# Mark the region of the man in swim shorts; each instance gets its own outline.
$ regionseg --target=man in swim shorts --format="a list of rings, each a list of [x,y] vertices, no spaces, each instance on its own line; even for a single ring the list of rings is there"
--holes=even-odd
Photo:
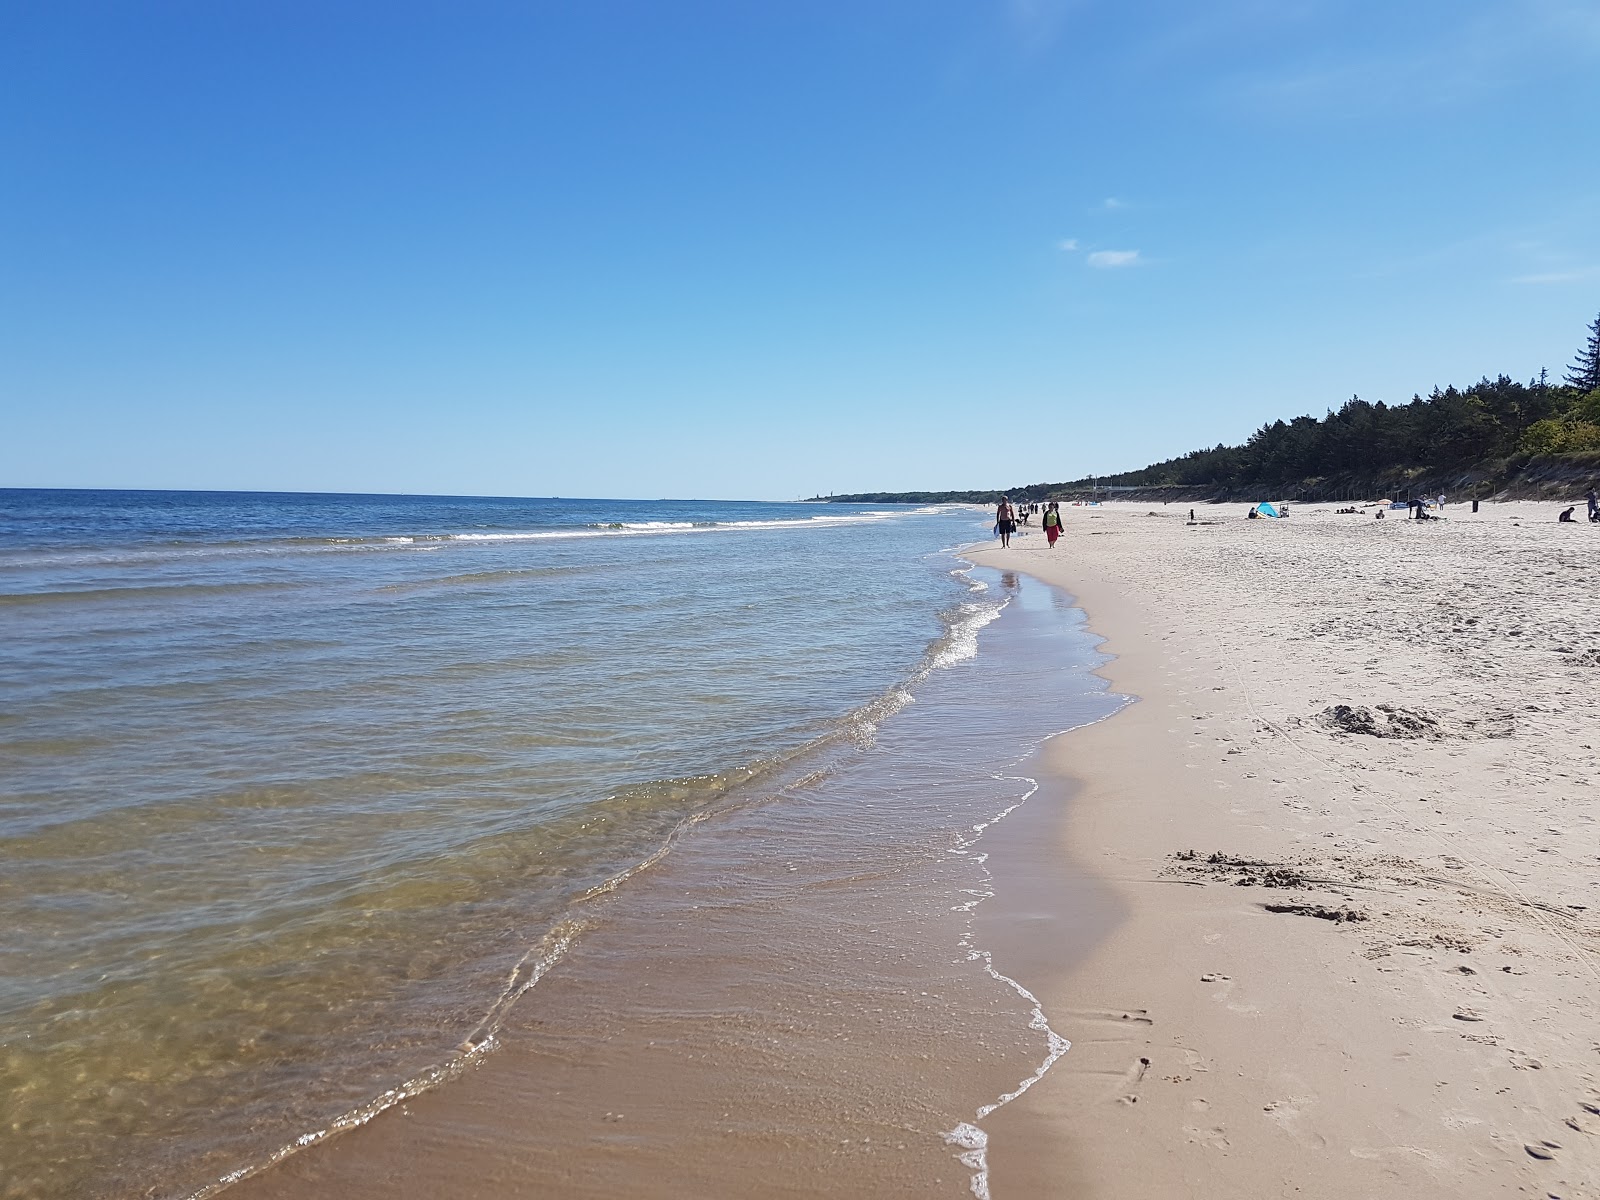
[[[1011,535],[1015,530],[1015,511],[1009,500],[1008,496],[1003,495],[997,509],[997,518],[996,525],[1003,549],[1009,547]]]

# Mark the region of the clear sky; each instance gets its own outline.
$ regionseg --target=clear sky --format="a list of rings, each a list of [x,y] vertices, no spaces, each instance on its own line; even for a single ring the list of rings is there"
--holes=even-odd
[[[1392,401],[1487,374],[1560,373],[1600,308],[1600,5],[1593,0],[783,0],[582,3],[13,0],[0,8],[0,484],[783,499],[825,491],[1002,486],[1132,468],[1360,395]]]

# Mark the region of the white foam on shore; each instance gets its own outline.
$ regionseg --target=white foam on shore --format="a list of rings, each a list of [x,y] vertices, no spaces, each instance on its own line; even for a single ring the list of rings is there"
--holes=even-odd
[[[365,1124],[394,1106],[459,1077],[465,1070],[498,1046],[497,1033],[516,1001],[533,989],[568,952],[590,925],[589,919],[571,915],[559,921],[514,964],[502,989],[471,1033],[457,1047],[454,1056],[343,1114],[321,1128],[303,1134],[254,1163],[241,1167],[188,1194],[185,1200],[207,1200],[233,1184],[260,1173],[295,1153]],[[606,898],[631,878],[661,862],[687,832],[710,815],[702,811],[682,820],[652,854],[583,892],[574,903],[575,907]]]
[[[1070,1042],[1053,1030],[1038,998],[1027,988],[995,967],[991,952],[976,946],[974,914],[979,904],[993,896],[993,875],[987,865],[987,853],[970,853],[985,831],[1021,807],[1040,788],[1036,779],[995,774],[995,781],[1023,783],[1028,786],[1023,795],[986,821],[973,825],[969,836],[962,837],[951,853],[969,856],[983,874],[982,886],[963,890],[970,898],[952,909],[968,915],[967,929],[957,944],[965,951],[968,961],[977,962],[988,976],[1012,989],[1031,1006],[1028,1027],[1045,1035],[1046,1056],[1033,1073],[1020,1081],[1017,1087],[978,1109],[974,1121],[980,1121],[1018,1097],[1039,1081],[1070,1047]],[[970,1186],[976,1200],[991,1200],[988,1184],[987,1135],[975,1122],[962,1122],[942,1135],[947,1144],[958,1148],[957,1159],[972,1172]]]
[[[967,930],[958,943],[969,961],[978,962],[986,975],[1010,988],[1030,1006],[1028,1027],[1044,1036],[1046,1054],[1036,1069],[1018,1083],[1016,1087],[977,1109],[973,1122],[961,1122],[942,1135],[946,1143],[957,1149],[957,1159],[971,1171],[970,1189],[976,1200],[990,1200],[987,1136],[978,1123],[1025,1093],[1071,1048],[1071,1042],[1053,1029],[1038,997],[1018,981],[1002,972],[994,965],[992,953],[975,945],[975,909],[994,894],[994,877],[987,864],[988,854],[971,850],[986,830],[1016,811],[1039,790],[1039,781],[1030,777],[995,774],[995,781],[1024,783],[1028,786],[1023,795],[992,817],[971,827],[970,836],[963,836],[951,853],[970,857],[984,875],[981,886],[962,890],[970,898],[951,909],[968,915]],[[1126,705],[1121,705],[1092,721],[1049,735],[1044,740],[1109,719]]]
[[[978,647],[978,634],[981,629],[996,619],[1005,606],[1003,602],[999,604],[976,604],[968,602],[960,605],[942,644],[931,657],[926,668],[918,678],[924,678],[933,670],[948,667],[976,656]]]
[[[458,1048],[456,1055],[332,1120],[326,1126],[302,1134],[256,1162],[230,1172],[188,1194],[187,1200],[208,1200],[231,1185],[258,1174],[296,1153],[363,1125],[393,1107],[456,1078],[498,1045],[494,1034],[508,1009],[516,999],[536,985],[566,954],[586,926],[586,921],[567,919],[552,929],[515,964],[504,988],[478,1027]]]

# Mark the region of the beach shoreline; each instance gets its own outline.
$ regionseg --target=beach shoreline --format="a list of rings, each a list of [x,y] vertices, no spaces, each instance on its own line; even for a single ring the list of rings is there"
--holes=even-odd
[[[1069,792],[1036,776],[1041,742],[1063,728],[1101,719],[1120,705],[1088,671],[1101,658],[1059,590],[1007,573],[987,572],[977,596],[998,613],[980,648],[919,681],[914,702],[887,719],[852,763],[778,796],[707,819],[649,869],[590,908],[564,959],[506,1015],[493,1049],[459,1078],[228,1188],[227,1195],[253,1200],[451,1195],[686,1196],[989,1196],[983,1137],[994,1116],[1058,1066],[1062,1046],[1028,987],[1034,971],[1084,953],[1116,918],[1101,884],[1064,869],[1053,836]],[[995,917],[993,857],[1004,857],[1010,908]],[[1011,706],[993,703],[997,687],[1008,691]]]
[[[1600,1188],[1600,1089],[1594,1046],[1600,850],[1590,782],[1600,733],[1582,699],[1597,620],[1594,544],[1556,525],[1551,505],[1496,505],[1447,523],[1386,522],[1298,509],[1288,522],[1244,522],[1244,505],[1206,512],[1215,525],[1189,525],[1183,511],[1128,504],[1067,509],[1064,544],[1049,552],[1038,537],[972,555],[979,563],[1025,572],[1070,592],[1114,658],[1100,670],[1116,690],[1140,699],[1111,719],[1050,741],[1042,765],[1074,790],[1063,820],[1061,856],[1109,886],[1127,915],[1082,961],[1033,984],[1071,1050],[1041,1084],[994,1117],[990,1130],[994,1196],[1594,1196]],[[1008,906],[1005,857],[997,858],[997,915]]]
[[[10,494],[0,564],[9,632],[0,669],[18,698],[0,733],[0,916],[4,916],[0,1086],[10,1104],[0,1135],[0,1196],[22,1200],[150,1195],[181,1200],[352,1124],[478,1061],[515,997],[561,954],[570,927],[701,818],[849,762],[924,675],[971,656],[978,627],[996,611],[941,549],[979,534],[969,511],[892,512],[763,504],[105,492]]]
[[[1245,506],[1213,506],[1194,524],[1181,509],[1111,504],[1066,510],[1066,539],[1052,552],[1031,528],[1007,551],[969,547],[974,589],[927,668],[833,771],[808,772],[778,803],[736,806],[707,820],[651,868],[586,908],[563,963],[524,998],[460,1078],[226,1188],[244,1200],[545,1196],[788,1196],[1165,1197],[1596,1195],[1600,1094],[1595,1065],[1600,838],[1592,803],[1600,737],[1585,696],[1600,660],[1596,530],[1556,525],[1549,505],[1504,505],[1434,523],[1298,509],[1289,521],[1243,521]]]

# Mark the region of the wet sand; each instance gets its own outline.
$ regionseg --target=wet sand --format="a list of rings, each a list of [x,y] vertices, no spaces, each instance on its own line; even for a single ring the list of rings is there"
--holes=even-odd
[[[793,913],[734,897],[732,887],[705,883],[700,853],[693,849],[665,872],[648,905],[627,902],[613,910],[507,1025],[500,1046],[471,1074],[225,1192],[232,1199],[331,1197],[643,1197],[972,1196],[971,1177],[943,1136],[954,1121],[1016,1086],[1020,1069],[1038,1060],[1025,1003],[973,977],[968,963],[918,953],[934,937],[960,937],[955,921],[863,907],[853,885],[806,900],[805,924],[826,926],[834,944],[825,956],[815,944],[776,954],[772,943],[798,936]],[[998,827],[991,848],[1028,887],[1012,891],[1018,907],[981,918],[981,935],[998,962],[1023,971],[1080,955],[1108,924],[1097,884],[1063,880],[1053,854],[1062,800],[1041,794],[1024,818]],[[657,907],[668,888],[678,896],[669,910]],[[904,886],[930,896],[925,879]]]
[[[1594,1197],[1600,1193],[1600,725],[1593,702],[1600,677],[1600,528],[1555,524],[1557,505],[1515,504],[1451,508],[1442,524],[1296,510],[1286,522],[1242,521],[1246,506],[1195,507],[1205,526],[1186,523],[1188,506],[1067,508],[1064,541],[1050,552],[1037,532],[978,560],[1033,573],[1077,595],[1115,659],[1104,669],[1116,688],[1143,698],[1111,720],[1051,742],[1046,766],[1078,781],[1060,853],[1110,883],[1128,916],[1082,963],[1040,983],[1043,1006],[1074,1048],[1039,1086],[995,1116],[990,1131],[995,1197]]]

